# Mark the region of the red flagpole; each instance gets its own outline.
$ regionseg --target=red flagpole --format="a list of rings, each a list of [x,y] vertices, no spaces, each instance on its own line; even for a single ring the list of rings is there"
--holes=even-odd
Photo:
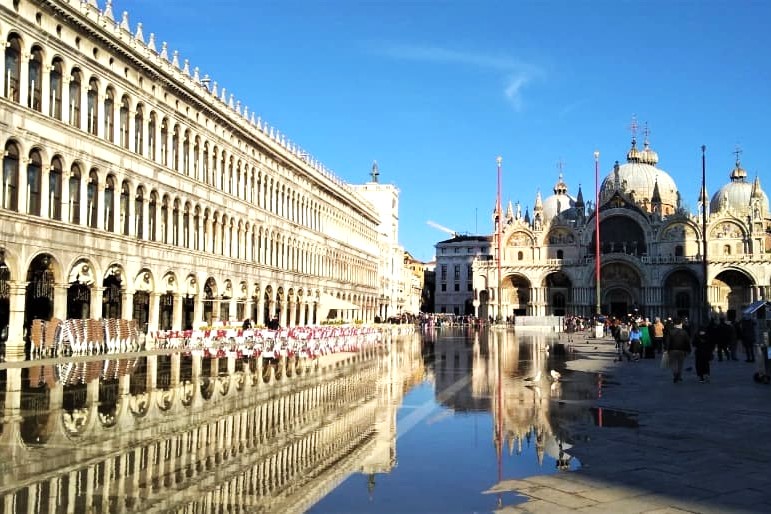
[[[501,226],[501,173],[502,157],[498,156],[497,159],[497,191],[496,212],[495,216],[496,220],[497,248],[497,275],[498,279],[497,290],[497,312],[495,318],[495,322],[503,318],[501,311],[502,307],[501,298],[501,285],[502,281],[501,272],[502,239]]]
[[[595,251],[596,298],[595,315],[601,315],[601,304],[600,257],[600,234],[599,205],[599,151],[594,151],[595,167]]]

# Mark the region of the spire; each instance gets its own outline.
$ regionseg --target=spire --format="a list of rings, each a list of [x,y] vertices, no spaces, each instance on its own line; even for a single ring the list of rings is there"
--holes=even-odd
[[[581,210],[583,210],[585,206],[581,185],[579,183],[579,186],[577,196],[575,203],[575,207]]]
[[[641,162],[654,166],[658,163],[658,154],[650,148],[649,139],[650,131],[647,124],[649,123],[645,122],[644,135],[644,149],[640,154],[640,158]]]
[[[640,151],[636,147],[636,141],[638,124],[635,115],[632,116],[632,121],[630,125],[630,129],[632,136],[631,144],[631,148],[627,154],[627,162],[641,162],[641,155]]]
[[[514,215],[513,207],[512,204],[511,200],[509,200],[505,216],[506,219],[513,219]]]
[[[540,190],[538,190],[537,193],[534,206],[534,213],[542,212],[543,210],[543,205]]]
[[[377,162],[378,161],[373,161],[373,162],[370,175],[371,175],[371,181],[375,183],[378,183],[379,172],[379,168]]]
[[[655,205],[656,204],[660,205],[662,201],[659,188],[658,181],[657,177],[656,176],[653,192],[652,194],[651,203]]]
[[[558,178],[558,180],[553,189],[554,194],[563,195],[567,194],[568,188],[567,184],[563,181],[563,175],[560,171]]]
[[[741,167],[740,156],[742,152],[741,148],[737,145],[735,150],[733,153],[736,155],[735,166],[729,175],[732,182],[744,182],[747,176],[746,170]]]
[[[529,208],[526,207],[526,209],[524,217],[524,222],[528,224],[532,223],[531,222],[531,220],[529,212]]]
[[[759,176],[756,174],[753,184],[751,194],[751,198],[755,199],[756,198],[762,198],[762,191]]]

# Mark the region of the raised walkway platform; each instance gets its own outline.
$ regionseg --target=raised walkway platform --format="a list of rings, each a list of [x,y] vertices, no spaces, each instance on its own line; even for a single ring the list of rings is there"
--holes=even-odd
[[[740,361],[712,361],[711,383],[700,383],[694,371],[693,353],[687,359],[683,383],[673,384],[671,371],[659,368],[659,359],[634,362],[614,362],[615,352],[613,341],[580,338],[573,344],[579,358],[568,363],[571,370],[602,373],[606,384],[601,399],[591,402],[594,406],[631,412],[640,426],[629,428],[600,427],[585,421],[570,427],[574,441],[569,453],[579,459],[582,465],[580,470],[500,482],[489,493],[515,493],[528,499],[522,504],[506,494],[499,512],[559,513],[564,512],[617,513],[771,513],[771,386],[753,382],[756,364],[744,362],[743,352],[739,354]]]

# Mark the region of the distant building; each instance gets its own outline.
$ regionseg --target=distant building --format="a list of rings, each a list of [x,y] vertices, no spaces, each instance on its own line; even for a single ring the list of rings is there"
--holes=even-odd
[[[459,314],[475,314],[474,302],[476,299],[474,290],[473,263],[493,259],[491,252],[492,245],[490,236],[479,236],[457,235],[452,238],[435,244],[436,254],[434,312]]]
[[[658,154],[651,149],[646,136],[643,150],[639,150],[634,136],[624,164],[616,163],[602,181],[599,192],[599,210],[585,202],[580,188],[574,198],[560,173],[552,194],[544,200],[537,192],[532,217],[510,207],[502,218],[501,275],[499,280],[496,235],[490,236],[491,254],[478,257],[473,264],[474,289],[479,292],[476,311],[480,316],[497,315],[499,303],[502,315],[592,315],[596,309],[595,283],[595,216],[600,215],[600,311],[605,314],[622,315],[635,312],[647,316],[684,316],[702,320],[708,306],[713,314],[726,314],[729,319],[752,301],[768,298],[771,291],[771,220],[769,202],[757,176],[750,181],[737,156],[735,167],[728,173],[730,181],[721,187],[706,206],[706,190],[698,200],[700,209],[696,215],[687,211],[672,176],[658,167]],[[450,258],[463,255],[465,241],[461,239],[438,243],[437,263],[448,268],[437,282],[443,285],[441,306],[457,305],[458,299],[448,296],[458,290],[453,280],[458,264]],[[704,239],[707,243],[707,276],[704,275]],[[707,209],[706,233],[702,224],[702,207]]]
[[[405,251],[404,254],[403,277],[405,301],[405,311],[415,315],[421,312],[424,286],[424,263],[414,258],[409,252]]]

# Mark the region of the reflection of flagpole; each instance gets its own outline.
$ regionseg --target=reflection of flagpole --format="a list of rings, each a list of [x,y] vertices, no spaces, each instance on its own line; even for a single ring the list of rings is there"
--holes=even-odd
[[[595,294],[596,298],[595,309],[595,315],[601,315],[601,291],[600,268],[600,233],[599,210],[599,151],[594,151],[595,167],[595,244],[595,264],[596,286],[596,290]]]
[[[496,403],[497,405],[496,444],[498,483],[500,484],[502,480],[502,450],[504,442],[502,435],[502,416],[502,360],[501,355],[502,349],[501,340],[503,336],[500,331],[495,333],[497,343],[496,348],[497,352],[496,365],[497,372],[496,374],[497,380]],[[498,507],[502,507],[502,498],[499,492],[498,499]]]

